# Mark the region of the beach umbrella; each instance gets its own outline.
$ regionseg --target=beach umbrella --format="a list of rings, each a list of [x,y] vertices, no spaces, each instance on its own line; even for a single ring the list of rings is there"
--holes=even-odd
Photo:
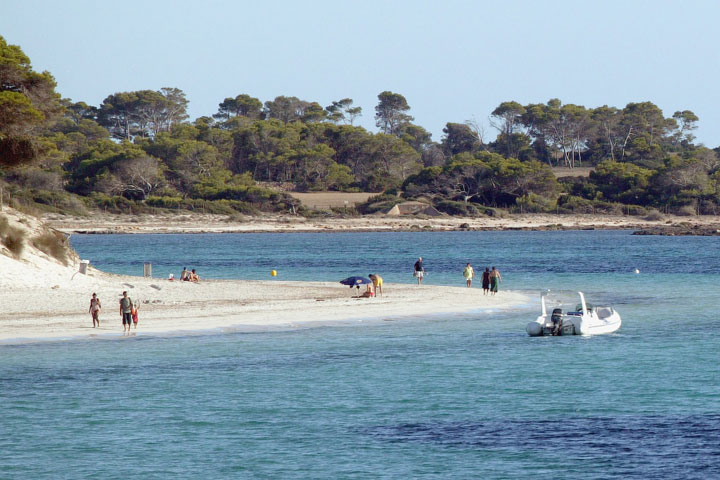
[[[356,286],[359,288],[360,285],[367,284],[371,283],[371,280],[365,277],[359,276],[352,276],[340,281],[341,284],[350,286],[351,287]]]
[[[359,292],[360,285],[366,284],[370,284],[371,280],[365,277],[359,276],[352,276],[338,282],[344,285],[348,285],[350,288],[357,287]]]

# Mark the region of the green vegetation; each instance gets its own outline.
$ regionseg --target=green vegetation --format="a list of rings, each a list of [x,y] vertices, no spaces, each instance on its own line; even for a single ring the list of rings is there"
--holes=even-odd
[[[84,214],[93,209],[123,213],[186,210],[233,215],[272,212],[310,213],[289,195],[260,186],[257,182],[291,184],[296,191],[365,191],[382,193],[357,209],[363,215],[385,210],[404,200],[422,198],[444,213],[467,216],[497,215],[503,212],[600,212],[642,215],[667,213],[716,214],[720,209],[720,152],[693,143],[698,117],[689,110],[675,112],[669,119],[651,102],[630,103],[623,108],[604,106],[589,108],[552,99],[545,103],[522,105],[514,101],[502,102],[491,114],[490,124],[498,131],[494,141],[485,140],[483,127],[474,122],[448,122],[438,143],[424,127],[415,124],[407,98],[397,92],[380,92],[374,116],[378,134],[353,124],[363,110],[346,97],[327,106],[290,96],[280,96],[264,102],[245,93],[219,100],[217,112],[189,122],[185,93],[176,88],[110,93],[98,107],[59,98],[51,73],[34,73],[26,54],[0,37],[0,180],[15,205],[34,210]],[[551,166],[573,167],[594,166],[591,176],[555,178]]]

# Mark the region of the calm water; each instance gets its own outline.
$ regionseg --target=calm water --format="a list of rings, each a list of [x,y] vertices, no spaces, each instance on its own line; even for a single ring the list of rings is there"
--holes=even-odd
[[[153,337],[0,346],[0,478],[585,478],[720,478],[720,380],[718,328],[720,238],[636,237],[624,232],[578,232],[489,232],[255,235],[72,236],[73,246],[97,267],[120,273],[141,274],[143,261],[151,261],[157,277],[192,266],[206,277],[268,279],[270,269],[278,269],[280,279],[336,281],[346,276],[377,271],[389,282],[412,282],[409,272],[418,254],[425,258],[429,284],[462,284],[462,265],[497,265],[504,274],[503,288],[526,290],[583,288],[590,300],[614,303],[625,321],[619,334],[595,337],[528,338],[523,327],[535,314],[535,305],[507,312],[431,317],[267,333]]]

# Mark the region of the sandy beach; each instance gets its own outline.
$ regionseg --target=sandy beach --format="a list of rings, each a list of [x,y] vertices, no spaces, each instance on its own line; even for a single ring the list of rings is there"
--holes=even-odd
[[[695,225],[720,229],[720,216],[681,216],[665,215],[656,221],[634,216],[588,215],[517,214],[502,217],[488,217],[470,218],[443,216],[433,217],[370,215],[358,217],[324,217],[310,218],[286,215],[268,215],[257,217],[232,216],[189,213],[185,214],[139,215],[134,216],[105,214],[88,217],[77,217],[54,214],[45,215],[44,220],[48,225],[67,234],[78,233],[243,233],[383,231],[448,231],[464,229],[475,230],[547,230],[570,229],[638,229],[650,227],[681,225]]]
[[[12,342],[97,336],[122,337],[118,301],[124,289],[140,307],[138,334],[203,331],[243,330],[254,331],[348,322],[381,321],[413,316],[507,309],[527,304],[532,300],[521,293],[504,291],[495,297],[485,297],[479,288],[473,288],[403,284],[386,284],[384,298],[353,298],[353,290],[336,283],[273,281],[212,280],[193,283],[109,274],[90,267],[86,274],[78,273],[80,259],[72,251],[67,266],[29,246],[18,260],[5,251],[0,257],[2,304],[0,342]],[[696,224],[714,225],[718,217],[666,217],[656,222],[633,217],[515,215],[504,218],[402,218],[381,216],[310,219],[298,217],[274,216],[242,219],[211,215],[190,214],[186,215],[97,216],[90,218],[47,215],[45,223],[67,234],[78,232],[96,233],[307,232],[374,231],[442,231],[464,229],[632,228],[692,221]],[[5,211],[12,224],[37,233],[46,227],[40,220]],[[102,300],[101,327],[93,329],[88,309],[90,297],[95,291]]]
[[[70,274],[73,269],[34,271],[19,283],[0,282],[3,299],[1,342],[18,342],[45,339],[85,338],[96,336],[122,337],[122,329],[119,311],[119,299],[124,289],[140,307],[137,334],[206,331],[257,331],[352,322],[392,320],[410,316],[510,308],[530,301],[524,294],[505,291],[494,297],[483,296],[480,288],[385,284],[385,296],[376,298],[354,298],[356,290],[333,283],[311,282],[217,280],[193,283],[138,277],[111,275],[90,268],[88,275]],[[97,293],[103,304],[100,328],[94,328],[88,311],[90,297],[93,292]],[[1,268],[8,267],[3,256]]]
[[[158,334],[207,331],[258,331],[352,322],[383,321],[421,315],[456,313],[510,308],[527,303],[529,299],[525,295],[504,291],[494,297],[483,296],[480,288],[474,288],[385,283],[383,298],[357,298],[357,291],[336,283],[284,281],[205,280],[195,283],[145,277],[123,276],[102,272],[90,266],[85,273],[80,273],[80,259],[74,251],[68,250],[65,264],[33,246],[33,238],[48,232],[46,225],[39,220],[7,208],[4,213],[10,226],[23,232],[26,244],[20,256],[16,257],[0,243],[0,294],[3,300],[0,315],[0,342],[24,342],[37,340],[98,337],[121,338],[123,332],[119,310],[119,300],[124,290],[140,307],[137,334]],[[102,303],[99,328],[93,328],[89,308],[91,294],[96,292]]]

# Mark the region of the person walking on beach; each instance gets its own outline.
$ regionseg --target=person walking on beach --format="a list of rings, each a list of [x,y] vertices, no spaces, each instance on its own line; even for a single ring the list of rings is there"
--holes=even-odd
[[[375,296],[377,297],[379,291],[380,296],[383,296],[383,288],[382,290],[383,281],[382,277],[376,274],[369,274],[368,276],[372,283],[374,290]]]
[[[484,272],[482,274],[482,285],[483,293],[484,295],[488,295],[490,287],[490,272],[488,267],[486,267]]]
[[[131,310],[131,314],[133,323],[135,329],[137,329],[138,319],[139,321],[138,314],[139,306],[134,304]]]
[[[123,326],[123,332],[127,331],[129,334],[132,323],[132,315],[133,303],[131,299],[127,294],[127,291],[123,291],[122,296],[120,300],[120,312],[122,320]]]
[[[466,280],[466,284],[468,288],[471,288],[472,281],[474,277],[474,270],[470,263],[467,263],[466,266],[463,271],[463,275]]]
[[[421,285],[425,272],[424,266],[423,265],[423,261],[422,257],[419,257],[417,262],[415,262],[414,267],[414,275],[417,279],[417,285]]]
[[[502,279],[499,271],[493,266],[489,274],[490,282],[490,290],[494,296],[498,291],[499,283],[501,283]]]
[[[93,328],[95,328],[97,322],[97,327],[100,327],[99,315],[101,308],[101,304],[100,300],[94,292],[90,301],[89,313],[91,314],[93,323]]]

